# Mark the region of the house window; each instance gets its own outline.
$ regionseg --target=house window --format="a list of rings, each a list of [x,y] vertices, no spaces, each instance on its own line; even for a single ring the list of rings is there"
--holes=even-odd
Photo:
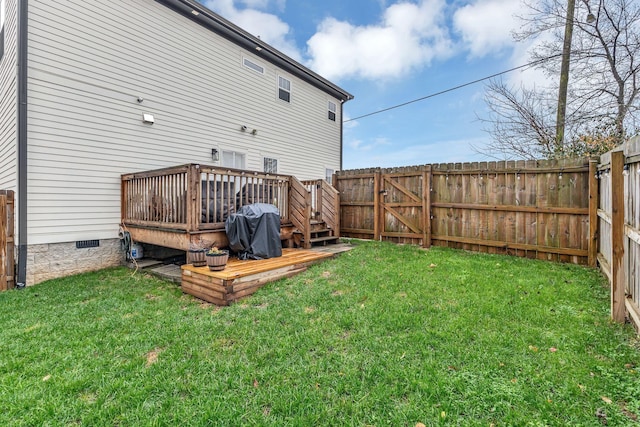
[[[328,119],[332,121],[336,121],[336,115],[337,107],[336,103],[332,102],[333,101],[328,101]]]
[[[250,69],[261,74],[265,74],[265,70],[264,67],[246,58],[243,58],[243,64],[245,67]]]
[[[272,158],[264,157],[263,161],[264,167],[264,172],[267,173],[277,173],[277,163],[278,163],[277,159]]]
[[[291,102],[291,81],[283,77],[278,76],[278,96],[280,100],[287,102]]]
[[[6,0],[0,0],[0,61],[4,55],[5,35],[5,30],[6,6]]]
[[[245,169],[245,154],[243,153],[232,151],[226,151],[222,150],[222,166],[237,169]]]
[[[332,178],[335,171],[332,169],[327,168],[326,170],[325,168],[325,180],[330,184],[332,184]]]

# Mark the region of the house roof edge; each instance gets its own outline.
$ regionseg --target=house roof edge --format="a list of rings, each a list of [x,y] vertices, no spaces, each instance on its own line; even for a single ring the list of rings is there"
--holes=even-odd
[[[256,37],[194,0],[155,0],[161,3],[191,20],[196,22],[221,36],[250,51],[269,62],[280,67],[288,72],[344,102],[351,100],[355,97],[345,90],[316,73],[305,66]]]

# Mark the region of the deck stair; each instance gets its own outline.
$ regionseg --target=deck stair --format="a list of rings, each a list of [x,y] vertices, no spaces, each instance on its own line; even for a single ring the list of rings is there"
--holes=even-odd
[[[311,220],[309,238],[309,245],[307,245],[304,237],[304,233],[296,230],[293,234],[297,235],[297,239],[293,239],[298,243],[298,246],[307,248],[331,245],[340,243],[340,237],[336,235],[335,230],[329,226],[323,221],[315,220]]]
[[[328,224],[323,221],[312,220],[311,223],[310,240],[311,246],[325,246],[331,244],[335,244],[339,242],[339,237],[334,235],[334,230],[326,225]]]
[[[319,246],[325,246],[339,243],[339,197],[338,193],[327,181],[321,180],[309,180],[303,182],[310,196],[310,216],[308,224],[308,234],[301,236],[302,247],[309,248]]]

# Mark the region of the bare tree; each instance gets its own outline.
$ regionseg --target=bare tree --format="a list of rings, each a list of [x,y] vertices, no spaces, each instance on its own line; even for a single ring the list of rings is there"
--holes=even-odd
[[[507,157],[514,155],[519,158],[534,159],[541,156],[548,157],[555,151],[555,141],[553,117],[553,112],[548,109],[535,91],[522,87],[517,90],[510,89],[503,81],[492,81],[488,84],[485,96],[485,100],[491,112],[491,119],[479,118],[488,126],[487,130],[491,133],[493,140],[485,150],[498,157]]]
[[[567,104],[565,139],[559,142],[553,141],[559,74],[567,6],[565,0],[525,0],[529,13],[520,17],[523,22],[522,30],[515,35],[516,41],[543,40],[531,53],[532,61],[538,61],[536,67],[542,69],[554,83],[544,88],[529,89],[508,87],[502,82],[492,82],[487,86],[486,99],[491,116],[482,120],[489,125],[486,130],[494,137],[488,150],[526,157],[560,157],[595,153],[620,143],[638,130],[638,119],[640,83],[640,8],[638,0],[578,0],[574,17],[574,27]]]

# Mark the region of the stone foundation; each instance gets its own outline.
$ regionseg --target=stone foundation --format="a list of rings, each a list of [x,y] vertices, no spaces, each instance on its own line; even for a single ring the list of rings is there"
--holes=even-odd
[[[77,249],[75,242],[33,245],[29,245],[27,249],[27,264],[26,281],[28,286],[47,280],[120,265],[124,263],[125,257],[119,239],[105,239],[99,241],[99,247]]]

